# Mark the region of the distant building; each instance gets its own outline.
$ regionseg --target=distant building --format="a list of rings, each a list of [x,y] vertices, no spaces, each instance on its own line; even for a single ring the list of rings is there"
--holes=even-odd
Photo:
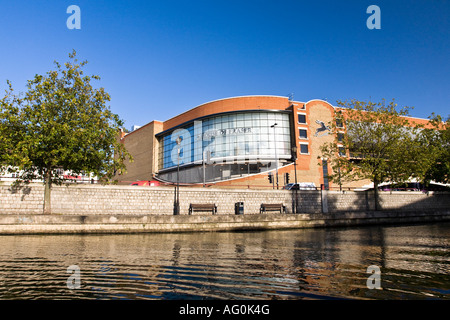
[[[67,182],[82,183],[98,183],[98,177],[88,173],[75,174],[69,170],[57,169],[56,168],[55,172],[59,177],[59,178],[63,179]],[[0,175],[0,181],[14,181],[21,177],[22,172],[20,171],[10,173],[5,170],[1,170],[4,171]],[[31,182],[43,182],[43,179],[36,179]]]

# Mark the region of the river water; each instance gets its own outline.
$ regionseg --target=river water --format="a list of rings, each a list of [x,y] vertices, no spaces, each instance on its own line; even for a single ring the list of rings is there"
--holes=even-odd
[[[381,226],[253,232],[233,232],[174,234],[82,235],[42,235],[0,236],[0,299],[175,299],[284,299],[288,300],[309,299],[450,299],[450,223],[433,224],[398,226]],[[380,274],[366,273],[371,265],[379,268]]]

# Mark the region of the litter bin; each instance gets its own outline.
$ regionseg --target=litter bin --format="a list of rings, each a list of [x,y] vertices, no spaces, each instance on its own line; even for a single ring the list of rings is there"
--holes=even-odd
[[[244,214],[244,202],[236,202],[235,205],[235,213],[236,215],[240,215]]]

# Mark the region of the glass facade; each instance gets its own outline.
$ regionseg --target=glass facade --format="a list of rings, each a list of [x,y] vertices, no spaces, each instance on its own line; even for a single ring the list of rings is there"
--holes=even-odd
[[[194,121],[172,131],[165,133],[159,137],[159,168],[160,172],[176,168],[178,163],[182,166],[188,166],[203,165],[204,161],[211,165],[232,165],[227,167],[223,167],[222,170],[237,171],[248,173],[254,173],[268,170],[263,168],[270,162],[273,167],[277,158],[279,166],[291,159],[291,129],[289,112],[251,111],[220,114]],[[246,168],[241,168],[243,164],[247,164]],[[213,176],[209,180],[218,178]],[[223,179],[223,175],[217,179]],[[178,138],[180,143],[175,142]],[[276,122],[276,126],[271,128]]]

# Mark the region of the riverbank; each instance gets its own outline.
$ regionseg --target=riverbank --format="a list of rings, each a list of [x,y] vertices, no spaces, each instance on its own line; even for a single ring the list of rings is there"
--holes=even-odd
[[[165,215],[106,214],[78,215],[55,214],[51,215],[33,214],[6,214],[0,215],[0,234],[4,235],[11,234],[96,234],[186,232],[238,231],[251,230],[274,230],[312,228],[356,226],[383,224],[399,224],[420,223],[444,221],[450,221],[450,210],[436,210],[432,211],[376,211],[318,214],[264,214],[240,215],[228,214],[218,215],[204,214],[171,216]]]

